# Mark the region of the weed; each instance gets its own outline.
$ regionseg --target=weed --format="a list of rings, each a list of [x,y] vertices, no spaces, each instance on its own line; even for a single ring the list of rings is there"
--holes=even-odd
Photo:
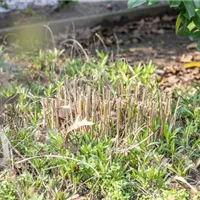
[[[92,58],[86,61],[64,59],[62,51],[53,50],[46,52],[41,52],[34,58],[29,58],[34,66],[31,70],[32,75],[37,72],[45,72],[45,79],[44,83],[38,76],[31,80],[29,86],[12,82],[10,89],[2,88],[1,93],[5,98],[19,93],[19,99],[11,104],[5,104],[2,114],[4,117],[3,130],[6,134],[10,142],[11,161],[9,167],[0,172],[0,199],[68,199],[74,196],[84,199],[103,199],[107,200],[136,199],[190,199],[199,197],[198,191],[192,194],[186,185],[193,189],[198,187],[198,176],[190,181],[192,175],[188,172],[192,170],[198,171],[197,161],[200,149],[199,140],[199,98],[200,94],[198,89],[192,94],[187,91],[181,94],[179,90],[171,96],[160,91],[157,86],[153,71],[155,67],[152,63],[132,67],[122,59],[111,63],[108,56],[98,51],[98,58]],[[185,180],[184,184],[180,184],[177,180]],[[59,75],[54,69],[59,66]],[[51,75],[47,74],[51,68]],[[45,63],[45,69],[41,66]]]

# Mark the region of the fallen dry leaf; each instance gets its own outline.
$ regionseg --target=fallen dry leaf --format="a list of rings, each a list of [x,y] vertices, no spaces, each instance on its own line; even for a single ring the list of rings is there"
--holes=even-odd
[[[193,56],[193,59],[195,62],[198,61],[196,62],[200,61],[200,53],[199,52],[197,53]]]
[[[195,186],[193,186],[186,181],[183,177],[175,176],[174,179],[178,182],[184,186],[182,187],[185,187],[186,190],[187,189],[189,188],[192,195],[193,194],[197,194],[198,192],[198,191]],[[188,186],[186,187],[185,186]]]
[[[177,77],[178,76],[173,76],[175,75],[168,77],[167,80],[170,84],[174,84],[178,82],[179,81]]]
[[[91,126],[95,124],[92,122],[87,121],[86,118],[81,121],[79,120],[79,116],[74,123],[74,124],[69,127],[67,131],[68,134],[70,132],[76,130],[84,126]]]
[[[164,21],[170,22],[176,19],[174,16],[172,16],[164,15],[162,18],[163,22]]]
[[[156,68],[155,73],[159,75],[164,75],[165,73],[165,71],[161,69],[157,69]]]
[[[185,48],[190,49],[196,49],[197,47],[197,43],[192,43],[186,46],[188,47]]]
[[[163,86],[166,82],[166,78],[165,77],[163,78],[162,79],[159,84],[159,86]]]
[[[184,64],[184,68],[188,68],[199,67],[200,69],[200,62],[189,62]]]
[[[193,58],[193,56],[191,55],[187,55],[183,54],[180,59],[180,62],[184,63],[189,62],[191,62]]]
[[[180,79],[184,81],[185,82],[187,82],[191,80],[190,75],[191,74],[187,74],[185,75],[180,77]]]

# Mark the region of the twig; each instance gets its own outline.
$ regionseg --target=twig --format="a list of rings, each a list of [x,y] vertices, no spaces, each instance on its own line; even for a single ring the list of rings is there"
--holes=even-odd
[[[77,44],[78,46],[82,51],[85,56],[87,61],[89,60],[89,57],[86,52],[83,48],[81,44],[76,40],[72,39],[68,39],[64,40],[60,45],[59,48],[60,50],[61,46],[68,42],[72,42]]]
[[[55,49],[56,49],[54,36],[52,31],[48,25],[43,25],[49,32],[51,36],[53,47]]]
[[[102,43],[106,53],[107,52],[108,52],[107,48],[103,40],[99,34],[97,33],[95,33],[95,35],[101,42]]]

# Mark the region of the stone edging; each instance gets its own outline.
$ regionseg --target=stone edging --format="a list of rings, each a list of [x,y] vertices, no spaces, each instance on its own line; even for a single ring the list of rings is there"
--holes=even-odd
[[[0,35],[3,36],[9,33],[11,33],[19,31],[25,29],[41,29],[44,25],[48,25],[54,34],[66,31],[66,27],[70,26],[73,24],[77,29],[79,28],[88,27],[90,28],[100,24],[108,25],[112,23],[124,23],[130,21],[137,20],[144,17],[150,17],[157,16],[163,14],[169,14],[167,13],[173,14],[177,11],[169,7],[167,3],[165,4],[159,4],[148,7],[143,7],[135,9],[122,10],[117,12],[105,14],[88,16],[84,17],[80,17],[68,19],[52,20],[48,21],[44,21],[42,22],[29,25],[25,25],[0,29]]]

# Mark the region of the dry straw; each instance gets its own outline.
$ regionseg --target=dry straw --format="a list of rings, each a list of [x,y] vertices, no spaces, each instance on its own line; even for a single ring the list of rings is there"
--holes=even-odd
[[[114,88],[103,81],[97,85],[91,81],[89,85],[84,79],[70,80],[66,78],[65,82],[55,98],[43,98],[41,101],[43,113],[43,125],[49,124],[48,125],[50,129],[59,129],[67,135],[70,132],[75,130],[86,131],[90,131],[97,136],[108,134],[113,134],[113,130],[116,134],[116,139],[118,139],[136,131],[139,128],[144,125],[148,128],[149,136],[152,132],[152,121],[156,119],[160,119],[161,129],[162,129],[164,121],[170,120],[171,113],[171,98],[166,96],[166,94],[161,92],[154,92],[140,84],[133,82],[129,83],[128,90],[122,83],[118,85],[118,88]],[[76,127],[78,128],[71,128]]]

